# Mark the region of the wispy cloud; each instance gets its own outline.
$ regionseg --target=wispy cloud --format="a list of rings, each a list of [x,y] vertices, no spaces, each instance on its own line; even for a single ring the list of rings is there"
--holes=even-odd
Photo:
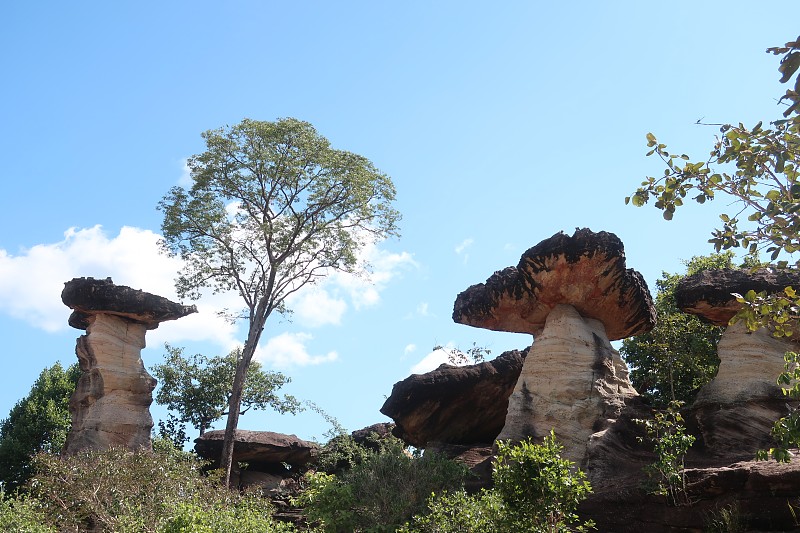
[[[463,257],[463,262],[466,264],[469,258],[467,251],[474,243],[474,239],[470,238],[466,238],[459,244],[454,248],[456,254]]]
[[[255,356],[257,360],[278,368],[289,368],[299,366],[317,365],[338,360],[338,353],[334,350],[322,355],[311,355],[308,351],[306,344],[314,338],[310,333],[291,333],[287,332],[271,338],[262,346],[257,349]]]

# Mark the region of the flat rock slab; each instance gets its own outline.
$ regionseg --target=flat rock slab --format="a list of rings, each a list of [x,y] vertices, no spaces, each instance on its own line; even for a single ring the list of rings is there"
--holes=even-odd
[[[147,329],[155,329],[160,322],[181,318],[197,311],[196,306],[185,306],[163,297],[121,285],[115,285],[111,278],[99,279],[89,278],[74,278],[66,283],[61,295],[62,303],[74,310],[69,319],[69,325],[75,328],[84,330],[89,326],[89,316],[101,313],[116,315],[147,325]]]
[[[265,431],[237,430],[233,455],[233,461],[238,461],[260,463],[286,463],[296,466],[306,465],[311,459],[313,453],[319,448],[316,444],[300,439],[295,435],[289,435]],[[221,456],[224,436],[224,430],[212,430],[195,440],[195,450],[201,458],[219,462]]]
[[[684,312],[697,315],[718,326],[727,326],[730,320],[742,307],[733,294],[744,294],[750,290],[772,294],[783,292],[784,288],[791,286],[800,292],[800,271],[792,269],[760,269],[752,272],[746,269],[721,269],[704,271],[684,278],[678,283],[675,292],[676,306]]]

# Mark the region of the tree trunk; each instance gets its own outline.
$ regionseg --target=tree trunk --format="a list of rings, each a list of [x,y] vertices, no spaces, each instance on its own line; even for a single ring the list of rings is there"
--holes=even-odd
[[[239,417],[243,390],[248,370],[261,335],[267,317],[264,316],[256,321],[251,321],[247,340],[242,351],[241,359],[237,363],[236,370],[231,392],[228,415],[224,437],[222,453],[220,460],[220,467],[224,473],[224,481],[226,486],[230,487],[230,483],[235,437]]]

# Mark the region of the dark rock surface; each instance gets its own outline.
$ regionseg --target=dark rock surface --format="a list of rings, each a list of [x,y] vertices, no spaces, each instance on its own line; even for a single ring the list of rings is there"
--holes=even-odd
[[[625,268],[625,257],[623,244],[616,235],[606,232],[595,233],[588,229],[579,229],[571,236],[559,232],[524,252],[517,267],[509,267],[492,275],[485,283],[473,285],[458,295],[454,305],[453,318],[455,322],[492,330],[539,334],[544,327],[546,318],[554,306],[561,304],[571,305],[584,317],[602,321],[609,340],[617,340],[648,331],[655,325],[655,310],[645,281],[638,272]]]
[[[750,290],[772,294],[782,292],[788,285],[800,290],[800,271],[792,269],[772,269],[764,268],[754,272],[744,269],[731,269],[709,270],[683,278],[675,289],[676,307],[687,313],[698,315],[717,326],[727,326],[731,318],[742,308],[732,293],[744,294]]]
[[[195,306],[186,306],[171,301],[166,298],[125,286],[114,284],[111,278],[102,279],[86,278],[75,278],[65,283],[61,296],[63,303],[74,310],[69,319],[69,325],[77,329],[85,330],[89,324],[88,319],[92,314],[103,313],[125,317],[133,321],[146,324],[148,329],[155,329],[160,322],[177,319],[198,311]]]
[[[302,440],[296,436],[266,431],[237,430],[233,455],[233,462],[246,462],[259,465],[286,463],[293,466],[302,466],[308,463],[318,447],[316,444]],[[200,457],[213,461],[218,462],[221,455],[224,436],[224,430],[212,430],[195,440],[195,450]]]
[[[509,398],[519,377],[525,352],[515,350],[502,354],[493,360],[474,365],[460,367],[445,365],[425,374],[415,374],[395,384],[391,394],[379,412],[395,420],[394,434],[410,445],[424,449],[430,441],[455,444],[491,443],[501,431],[505,421]]]

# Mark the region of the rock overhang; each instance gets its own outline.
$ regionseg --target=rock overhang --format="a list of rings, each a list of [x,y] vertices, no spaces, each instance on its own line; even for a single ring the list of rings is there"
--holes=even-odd
[[[74,328],[84,330],[88,327],[92,315],[102,313],[116,315],[146,325],[147,329],[156,329],[160,322],[181,318],[198,311],[195,305],[186,306],[163,297],[125,286],[114,284],[111,278],[101,279],[83,277],[74,278],[66,283],[61,295],[62,302],[73,310],[68,322]]]
[[[455,322],[486,329],[538,335],[544,327],[546,319],[552,309],[559,304],[571,305],[584,317],[598,320],[604,324],[609,340],[617,340],[649,331],[655,324],[656,316],[651,296],[643,277],[635,270],[626,268],[623,244],[615,234],[607,232],[596,233],[586,228],[577,230],[571,237],[561,231],[524,252],[517,266],[496,272],[482,284],[473,285],[458,295],[454,305],[453,318]]]

